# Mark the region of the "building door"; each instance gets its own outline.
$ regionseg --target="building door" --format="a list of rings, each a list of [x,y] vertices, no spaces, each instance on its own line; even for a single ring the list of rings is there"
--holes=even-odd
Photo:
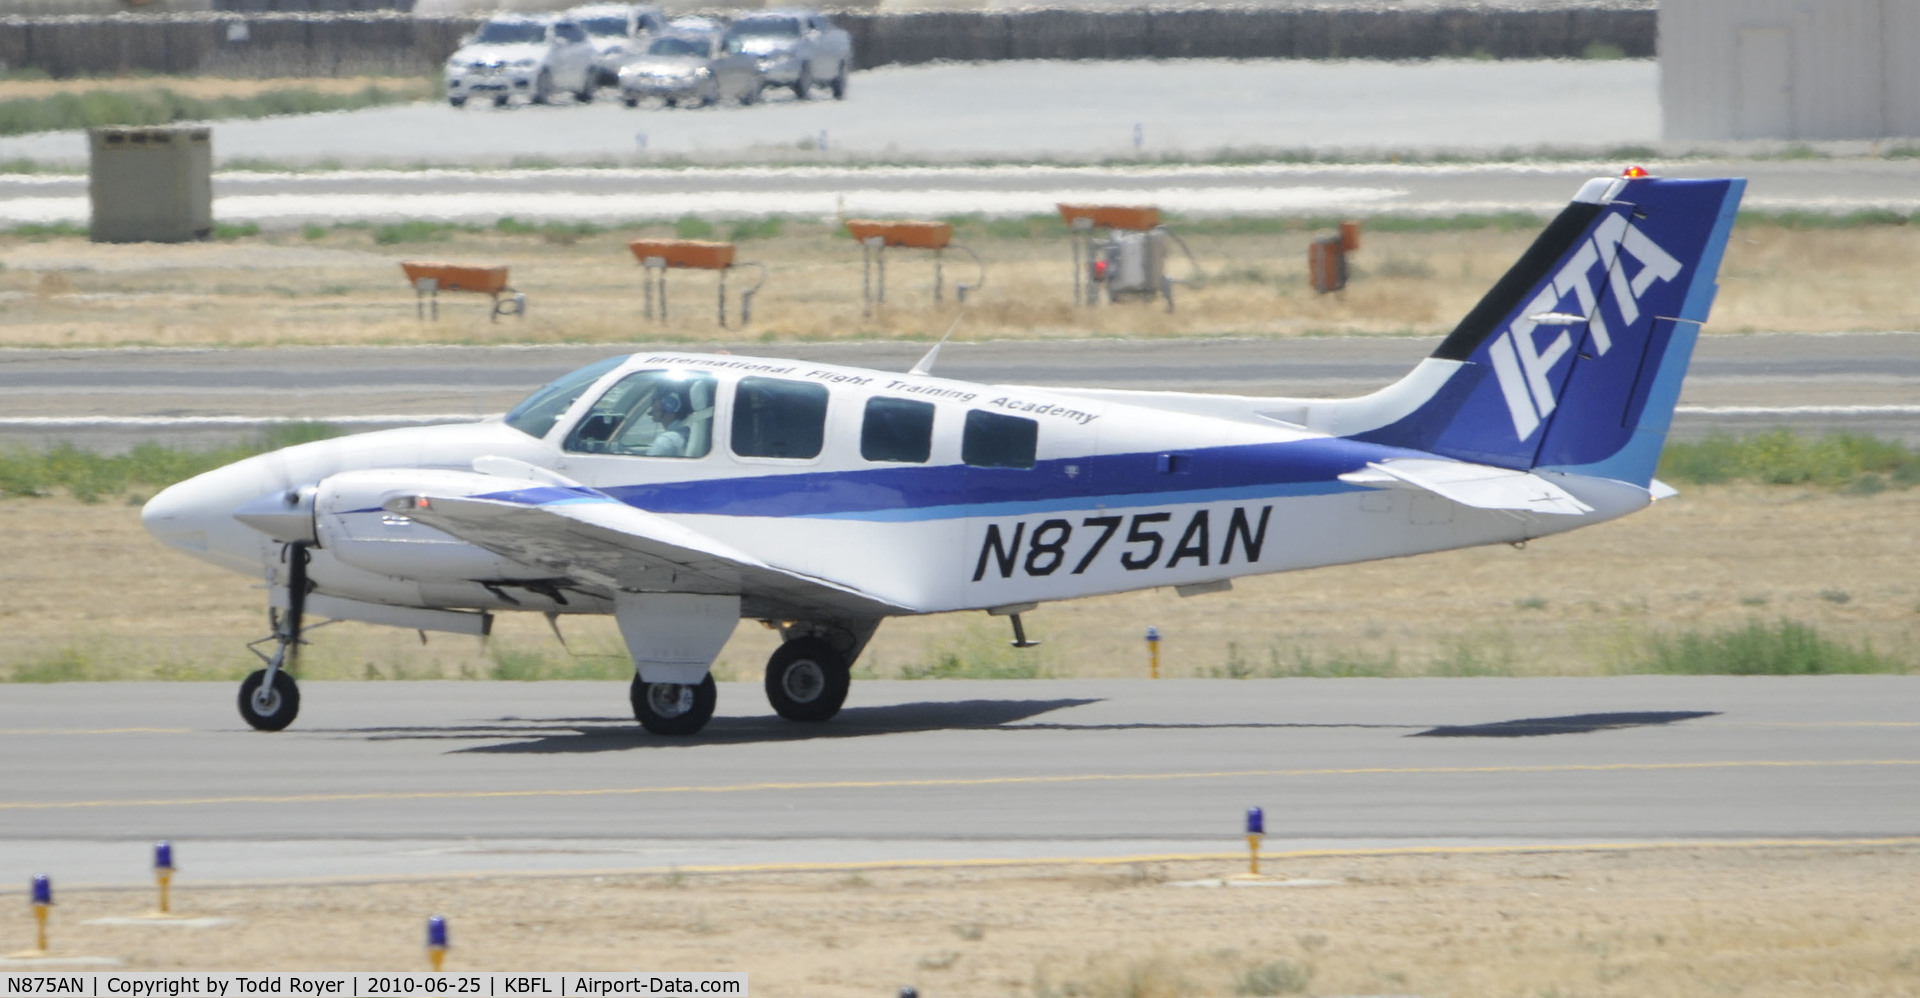
[[[1797,137],[1794,127],[1791,29],[1783,27],[1742,27],[1739,31],[1737,60],[1736,105],[1733,137],[1741,139],[1787,139]]]

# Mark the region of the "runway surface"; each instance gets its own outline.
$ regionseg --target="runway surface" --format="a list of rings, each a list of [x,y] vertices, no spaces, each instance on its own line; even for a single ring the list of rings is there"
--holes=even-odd
[[[856,682],[847,710],[826,726],[797,725],[772,717],[757,684],[722,684],[717,720],[694,740],[648,737],[630,721],[624,683],[308,683],[296,727],[270,736],[243,728],[227,684],[83,684],[12,687],[0,706],[0,869],[55,872],[67,883],[147,883],[145,841],[170,838],[191,881],[781,864],[1237,852],[1243,809],[1265,807],[1272,849],[1901,837],[1920,829],[1920,679],[1910,677],[1569,679]]]
[[[323,420],[358,430],[503,412],[541,383],[580,366],[642,345],[286,349],[268,350],[0,350],[0,441],[42,445],[71,441],[102,450],[119,450],[147,440],[183,445],[222,443],[253,436],[270,420]],[[1367,393],[1400,378],[1435,347],[1436,338],[1331,337],[1279,340],[1039,341],[1019,344],[954,342],[944,348],[936,372],[958,379],[997,383],[1154,389],[1333,398]],[[1785,424],[1810,432],[1843,429],[1920,443],[1920,333],[1708,336],[1701,341],[1685,385],[1674,433],[1685,440],[1719,428],[1738,433]],[[928,344],[868,342],[771,346],[730,344],[737,354],[770,354],[904,372],[923,354]]]
[[[214,175],[215,213],[225,223],[253,222],[269,228],[351,221],[439,220],[488,225],[501,218],[611,222],[697,215],[712,218],[781,215],[811,218],[1047,214],[1060,202],[1155,203],[1167,212],[1190,216],[1460,215],[1517,212],[1548,216],[1559,208],[1591,177],[1616,174],[1622,161],[1594,161],[1457,165],[1058,166],[826,167],[681,169],[355,170],[307,173],[224,172]],[[1920,210],[1920,160],[1650,160],[1635,158],[1661,175],[1681,177],[1747,176],[1746,211],[1843,213],[1881,209],[1907,215]],[[0,175],[0,224],[85,224],[91,210],[83,175]]]

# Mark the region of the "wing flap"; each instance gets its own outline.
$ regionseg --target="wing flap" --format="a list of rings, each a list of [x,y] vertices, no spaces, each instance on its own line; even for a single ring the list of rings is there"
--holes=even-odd
[[[851,615],[869,617],[913,611],[843,584],[779,569],[707,535],[660,516],[610,499],[583,499],[537,505],[494,499],[410,494],[389,500],[385,508],[510,559],[565,575],[614,592],[666,592],[757,597],[785,607],[830,616]]]
[[[1471,508],[1580,516],[1593,508],[1551,482],[1529,472],[1449,460],[1409,458],[1370,463],[1366,469],[1339,476],[1342,481],[1379,488],[1411,488],[1430,492]]]

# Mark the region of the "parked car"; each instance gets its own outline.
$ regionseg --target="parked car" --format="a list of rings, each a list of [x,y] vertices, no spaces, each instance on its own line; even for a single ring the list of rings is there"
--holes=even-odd
[[[705,106],[723,99],[738,99],[743,105],[759,101],[764,84],[753,56],[725,50],[719,34],[675,33],[654,36],[644,53],[621,68],[619,77],[622,100],[630,108],[644,98],[659,97],[670,107],[685,102]]]
[[[768,85],[791,86],[797,99],[807,99],[816,83],[827,83],[836,99],[845,99],[848,76],[854,61],[850,36],[815,11],[776,10],[748,14],[732,22],[726,30],[726,48],[753,56]]]
[[[574,8],[565,15],[580,25],[595,49],[599,86],[617,86],[619,69],[629,60],[644,50],[649,39],[666,30],[667,18],[659,7],[604,3]]]
[[[595,52],[583,29],[571,19],[504,15],[488,19],[446,62],[446,91],[450,105],[461,108],[470,97],[490,96],[496,106],[505,106],[514,94],[523,94],[533,103],[546,103],[556,92],[569,91],[580,101],[591,101],[596,80]]]

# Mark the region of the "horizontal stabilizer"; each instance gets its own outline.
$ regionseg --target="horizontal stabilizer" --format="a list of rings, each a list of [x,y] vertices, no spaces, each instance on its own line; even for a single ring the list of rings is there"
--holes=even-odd
[[[1413,488],[1437,494],[1459,504],[1480,509],[1521,511],[1565,515],[1580,515],[1593,509],[1557,485],[1529,472],[1456,461],[1409,458],[1370,463],[1366,469],[1339,476],[1343,482],[1381,488]]]

